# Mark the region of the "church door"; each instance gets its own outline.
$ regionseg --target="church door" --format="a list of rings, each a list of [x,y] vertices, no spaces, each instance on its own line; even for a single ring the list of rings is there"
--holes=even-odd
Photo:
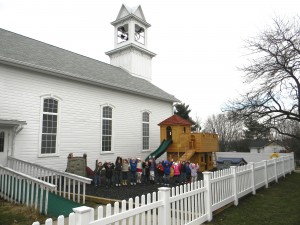
[[[4,166],[7,166],[7,162],[8,148],[8,130],[6,129],[1,129],[0,127],[0,164]]]

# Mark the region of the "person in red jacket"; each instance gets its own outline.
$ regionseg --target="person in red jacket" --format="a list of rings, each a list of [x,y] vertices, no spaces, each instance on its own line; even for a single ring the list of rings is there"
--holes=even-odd
[[[181,166],[180,161],[173,163],[172,168],[173,166],[174,172],[174,184],[178,185],[180,182],[179,177],[180,179],[180,174]]]
[[[157,183],[158,185],[163,184],[164,168],[161,161],[159,161],[156,167],[157,181]]]

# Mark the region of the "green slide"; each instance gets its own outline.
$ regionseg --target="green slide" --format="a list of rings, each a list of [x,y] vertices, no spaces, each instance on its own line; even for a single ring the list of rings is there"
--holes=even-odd
[[[166,139],[164,139],[158,148],[154,151],[148,156],[146,157],[145,161],[149,160],[150,157],[153,158],[157,159],[158,158],[163,154],[164,154],[167,149],[172,142],[172,139],[164,140]]]

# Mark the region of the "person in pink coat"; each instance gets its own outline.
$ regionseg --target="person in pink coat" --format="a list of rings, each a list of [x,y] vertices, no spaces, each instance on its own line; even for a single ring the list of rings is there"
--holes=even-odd
[[[190,167],[191,171],[191,182],[193,182],[197,181],[198,173],[197,174],[199,167],[198,162],[197,164],[193,163],[191,163],[189,167]]]
[[[174,170],[174,184],[179,184],[180,172],[181,166],[180,161],[177,162],[172,165],[172,166]]]

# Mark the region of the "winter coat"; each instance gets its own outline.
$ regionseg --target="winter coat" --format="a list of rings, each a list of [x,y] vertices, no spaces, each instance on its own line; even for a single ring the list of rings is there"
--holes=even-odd
[[[169,162],[166,160],[167,161],[163,161],[162,164],[164,168],[164,174],[168,176],[169,174],[170,176],[170,171],[171,173],[170,169],[173,163],[174,162]]]
[[[95,175],[100,175],[101,173],[101,171],[103,167],[104,166],[100,166],[97,164],[95,169],[94,172]]]
[[[128,161],[127,163],[123,161],[122,166],[122,171],[125,172],[129,171],[129,165]]]
[[[133,164],[133,162],[130,158],[130,169],[132,172],[136,172],[137,170],[137,162],[136,160]]]
[[[144,163],[142,164],[143,170],[142,172],[144,176],[150,176],[150,164],[146,165],[146,163]]]
[[[164,169],[163,165],[159,164],[156,166],[156,171],[158,175],[163,176],[164,174]]]
[[[121,157],[117,157],[115,164],[115,171],[122,171],[122,158]],[[120,162],[117,161],[120,160]]]
[[[186,173],[186,164],[184,163],[179,164],[181,165],[180,168],[180,172],[182,173]]]
[[[106,162],[104,165],[105,171],[105,177],[108,178],[112,178],[113,174],[114,164],[111,164],[111,166],[109,168]]]
[[[186,172],[187,174],[191,174],[191,170],[188,164],[185,164]]]
[[[180,174],[181,164],[175,165],[174,163],[172,166],[174,169],[174,174],[175,176],[179,176]]]
[[[193,169],[193,167],[191,163],[190,166],[189,166],[191,170],[191,176],[193,177],[197,176],[197,172],[199,168],[199,165],[195,165]]]
[[[156,164],[155,159],[152,159],[152,162],[149,162],[150,166],[150,171],[155,171],[156,167]]]

